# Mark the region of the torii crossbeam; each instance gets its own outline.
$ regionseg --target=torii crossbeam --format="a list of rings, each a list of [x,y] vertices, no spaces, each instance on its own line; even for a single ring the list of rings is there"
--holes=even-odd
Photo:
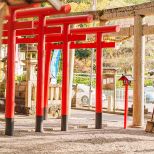
[[[7,17],[9,26],[8,29],[8,54],[7,59],[8,57],[7,64],[7,75],[6,96],[6,109],[5,113],[6,121],[5,134],[11,136],[13,135],[14,129],[14,118],[15,90],[15,53],[16,35],[15,22],[19,14],[19,19],[20,17],[24,17],[26,18],[27,16],[22,15],[23,10],[22,12],[16,10],[21,8],[17,7],[10,7],[10,15],[11,16]],[[44,42],[45,36],[44,38],[45,28],[44,29],[45,21],[44,23],[46,14],[47,15],[58,14],[64,14],[69,13],[71,9],[69,5],[66,5],[62,7],[60,11],[58,11],[52,8],[41,8],[30,9],[24,10],[24,12],[32,14],[31,10],[35,14],[31,16],[37,15],[39,18],[39,23],[38,50],[39,48],[38,57],[38,76],[37,81],[38,85],[37,92],[37,110],[36,127],[36,131],[41,131],[41,127],[43,119],[42,117],[43,113],[42,109],[44,100],[44,67],[45,63],[44,50]],[[43,16],[42,14],[43,11]]]
[[[70,7],[68,5],[62,7],[60,11],[57,11],[53,9],[45,8],[31,9],[23,11],[19,11],[11,10],[13,12],[9,18],[9,23],[13,27],[9,27],[6,23],[4,27],[3,37],[8,35],[8,39],[4,39],[3,42],[8,44],[8,69],[7,88],[6,111],[6,126],[5,135],[13,135],[14,117],[14,80],[15,44],[26,43],[38,43],[38,60],[37,91],[36,114],[36,125],[35,132],[43,132],[43,118],[47,116],[48,99],[49,69],[50,51],[54,49],[63,49],[63,58],[62,93],[62,109],[61,130],[66,132],[68,125],[68,96],[69,88],[68,90],[69,80],[69,56],[69,49],[86,48],[96,48],[96,128],[99,129],[102,127],[102,52],[102,48],[115,47],[115,42],[106,42],[102,41],[102,34],[105,33],[116,32],[120,29],[116,26],[100,27],[88,28],[70,29],[70,24],[75,24],[91,22],[92,20],[92,15],[82,16],[76,16],[45,20],[45,16],[54,14],[67,13],[70,11]],[[78,40],[85,41],[87,34],[96,34],[96,41],[93,43],[77,43]],[[24,18],[33,17],[38,16],[40,20],[33,22],[23,22],[19,23],[14,19],[19,18]],[[17,38],[23,35],[34,35],[34,38]],[[54,42],[62,42],[62,44],[54,44]],[[45,55],[45,44],[46,46],[46,58]],[[47,27],[54,25],[56,27]],[[58,26],[62,24],[62,27]]]

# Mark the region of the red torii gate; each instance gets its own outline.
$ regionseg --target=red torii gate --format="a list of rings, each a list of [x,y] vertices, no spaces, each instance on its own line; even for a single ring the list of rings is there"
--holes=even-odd
[[[100,85],[102,87],[100,83],[102,83],[102,79],[100,79],[101,75],[102,75],[102,71],[99,70],[103,68],[101,67],[102,68],[97,67],[96,84],[96,122],[96,129],[100,129],[102,128],[102,90],[101,88],[97,89]],[[51,52],[50,51],[54,49],[64,49],[63,44],[47,44],[46,49],[46,60],[45,73],[46,71],[45,77],[45,81],[44,85],[45,85],[46,96],[44,96],[45,104],[45,119],[47,119],[48,101],[48,96],[49,78],[49,74],[50,56]],[[61,125],[61,129],[62,131],[66,131],[68,127],[68,100],[63,105],[64,100],[63,99],[65,98],[66,100],[66,96],[62,98],[62,110],[61,115],[62,113]],[[89,48],[97,48],[97,44],[95,43],[86,43],[76,44],[72,42],[71,44],[70,42],[70,49]],[[101,42],[99,45],[100,48],[114,48],[115,46],[115,42]],[[66,73],[65,70],[69,68],[68,62],[66,66],[66,63],[64,68],[64,63],[63,66],[63,70],[62,81],[67,78],[67,80],[69,79],[69,75],[68,73],[66,77]],[[66,91],[65,92],[63,86],[68,87],[68,85],[65,85],[67,84],[63,82],[62,85],[62,96],[66,94],[68,98],[68,90]],[[99,62],[100,64],[102,60],[100,62],[100,54],[97,54],[97,64],[96,64],[97,66]],[[101,92],[97,93],[100,89],[101,89]],[[65,61],[63,57],[63,64]],[[100,51],[98,49],[96,53]],[[99,55],[99,59],[98,57]],[[99,99],[100,97],[101,99]],[[101,54],[102,56],[102,53]]]
[[[51,36],[47,36],[46,39],[43,40],[45,41],[39,40],[40,35],[34,39],[35,38],[17,38],[16,41],[17,45],[19,43],[32,43],[43,42],[40,44],[45,44],[45,42],[52,42],[63,41],[64,43],[63,49],[64,48],[66,44],[67,46],[68,49],[68,42],[70,41],[83,40],[87,39],[85,35],[74,35],[72,34],[66,35],[67,33],[65,35],[65,30],[68,29],[69,29],[69,24],[65,24],[65,25],[63,28],[64,34],[52,34]],[[59,18],[58,20],[62,22],[63,22],[63,19],[66,19],[67,23],[69,21],[73,21],[72,24],[74,23],[78,24],[79,23],[87,22],[91,22],[93,18],[91,15],[86,15],[82,16],[79,16],[63,18]],[[40,118],[37,118],[36,116],[36,123],[38,119],[38,124],[36,124],[36,131],[42,132],[41,131],[43,130],[42,122],[39,122],[43,119],[43,112],[42,107],[38,106],[38,104],[37,103],[36,110],[37,108],[36,113],[39,113],[42,117]],[[18,33],[18,35],[24,34],[28,35],[29,32],[27,28],[27,32],[21,31],[17,31]],[[43,105],[45,105],[44,112],[45,116],[44,116],[45,118],[47,113],[46,110],[46,103]],[[43,75],[44,77],[44,72],[39,73],[41,74],[38,73],[38,77],[39,76],[39,74],[41,79]],[[68,54],[65,53],[64,55],[65,57],[65,62],[67,58],[68,60]],[[38,59],[38,64],[45,60],[43,59]],[[65,85],[64,83],[69,81],[67,81],[63,79],[63,85]],[[62,104],[63,104],[67,105],[67,101],[64,102],[64,104],[62,100]],[[48,92],[45,91],[44,95],[49,95],[48,94]],[[67,96],[65,96],[63,95],[62,97],[64,101],[64,97],[65,97],[65,101]],[[62,120],[62,123],[65,123],[66,119]],[[39,94],[40,98],[38,99],[42,99],[43,95],[43,93],[41,97]],[[7,40],[3,40],[4,43],[7,43]],[[45,98],[47,101],[48,97],[46,96],[45,96],[44,100]],[[64,67],[63,65],[64,69],[66,65],[64,61]],[[63,88],[67,88],[67,86],[63,86]],[[67,124],[62,124],[62,126],[65,126]],[[40,86],[38,86],[38,91],[40,88]],[[51,23],[47,25],[51,25],[52,22],[49,22]],[[66,37],[67,39],[68,40],[64,41]],[[33,31],[31,34],[35,34]],[[69,52],[68,51],[68,50],[69,49],[65,50],[65,51]],[[62,109],[65,109],[65,107],[62,107]],[[39,52],[40,51],[39,49],[39,45],[38,48]],[[42,32],[41,37],[43,34]],[[74,21],[72,20],[73,18],[74,20]],[[40,57],[39,54],[38,57]],[[64,111],[63,111],[63,112],[67,113]],[[40,24],[40,26],[39,29],[41,26]],[[39,65],[38,68],[39,70]],[[38,85],[40,82],[37,84]],[[44,27],[43,25],[42,27]],[[40,29],[39,31],[41,31]],[[45,81],[47,81],[46,79]],[[62,93],[64,94],[66,93]],[[45,102],[47,102],[46,100]],[[48,20],[47,21],[48,23]],[[67,69],[68,71],[68,68]],[[37,81],[38,83],[38,80]]]
[[[40,25],[37,32],[40,32],[37,34],[39,34],[38,38],[34,39],[33,38],[33,42],[30,38],[24,39],[20,39],[20,38],[15,39],[15,34],[14,37],[14,41],[16,41],[16,43],[35,43],[39,42],[38,45],[38,51],[39,49],[38,56],[38,75],[37,86],[38,84],[37,93],[37,98],[36,113],[36,131],[41,132],[43,128],[42,126],[43,118],[43,104],[41,101],[41,99],[45,99],[43,98],[43,94],[41,91],[43,88],[43,84],[39,85],[39,82],[40,84],[42,80],[44,82],[43,78],[44,74],[43,70],[43,66],[44,58],[43,60],[44,55],[42,54],[43,52],[45,40],[45,37],[43,37],[45,34],[45,32],[41,32],[44,30],[45,24],[42,23],[44,23],[42,20],[42,16],[38,18],[41,19],[39,25],[40,23]],[[78,19],[82,20],[82,22],[88,22],[92,21],[92,16],[83,16],[81,17],[75,17],[76,20],[77,18],[77,22],[75,23],[78,23]],[[69,42],[72,38],[72,42],[74,40],[79,40],[80,38],[85,40],[85,39],[84,35],[79,35],[75,36],[71,35],[72,36],[68,36],[68,38]],[[17,34],[19,35],[24,34],[22,35],[26,34],[26,35],[28,34],[23,31],[19,30],[17,30]],[[46,40],[51,41],[51,39],[54,39],[53,35],[52,38],[50,35],[49,39],[47,36]],[[16,25],[16,28],[19,29],[23,26],[20,25],[20,27],[15,21]],[[8,131],[12,133],[10,135],[14,134],[13,133],[13,127]],[[35,34],[33,30],[34,29],[30,29],[30,32],[34,34]],[[5,31],[3,35],[5,36],[7,35],[7,31]],[[10,41],[5,40],[2,41],[5,43],[6,43]],[[59,28],[55,30],[55,32],[59,31]],[[27,27],[23,25],[24,28],[30,28],[27,26]],[[6,135],[9,135],[7,130]],[[51,31],[51,29],[46,29],[49,31]],[[12,110],[8,112],[10,113],[11,111],[14,112],[13,110]],[[8,106],[6,104],[6,110]],[[13,125],[13,123],[9,123],[12,125]],[[5,30],[8,28],[4,28]],[[6,126],[7,126],[10,128],[7,124]],[[65,36],[61,37],[64,38],[64,37]],[[52,30],[54,29],[53,27]],[[40,63],[40,68],[39,66]],[[29,11],[28,9],[27,11]],[[26,23],[25,21],[24,23]],[[29,24],[25,24],[27,25]],[[28,29],[27,30],[28,33]],[[56,36],[57,38],[57,35]],[[40,71],[41,70],[43,71]],[[6,114],[7,116],[7,113]]]
[[[102,41],[101,43],[102,38],[102,34],[105,33],[117,32],[121,29],[117,26],[106,26],[104,27],[96,27],[90,28],[74,29],[72,32],[72,34],[96,34],[96,42],[97,44],[95,48],[96,48],[96,111],[95,128],[97,129],[101,129],[102,127],[102,85],[103,81],[102,74],[103,67],[102,66]]]
[[[44,52],[43,52],[45,40],[50,42],[52,38],[53,39],[52,41],[63,41],[64,45],[63,43],[60,48],[63,48],[63,59],[65,59],[63,62],[63,77],[62,108],[62,121],[61,130],[67,130],[67,125],[68,103],[68,93],[67,95],[68,87],[68,67],[67,67],[69,62],[68,55],[68,49],[71,36],[71,35],[68,34],[78,33],[85,33],[85,29],[81,29],[79,30],[84,30],[84,32],[78,31],[77,33],[75,30],[71,30],[71,33],[70,32],[69,25],[72,24],[78,23],[85,22],[85,18],[75,17],[69,17],[64,20],[64,18],[61,18],[61,20],[57,20],[59,22],[55,23],[56,24],[64,24],[63,31],[66,36],[62,35],[61,36],[61,40],[54,40],[55,39],[54,35],[47,39],[45,39],[45,18],[44,20],[45,15],[44,14],[40,16],[35,11],[37,12],[37,9],[34,10],[27,10],[27,12],[32,12],[39,16],[39,21],[38,26],[39,24],[38,32],[39,30],[39,36],[33,41],[28,38],[27,40],[25,39],[17,39],[17,43],[29,43],[39,42],[38,45],[38,78],[37,83],[38,87],[37,92],[36,123],[36,131],[41,132],[43,128],[42,126],[43,118],[43,101],[47,98],[43,97],[44,92],[43,94],[44,84],[43,86],[44,78]],[[73,48],[82,48],[87,46],[89,48],[96,48],[97,46],[98,53],[101,53],[101,48],[103,48],[103,45],[108,45],[113,47],[114,43],[109,43],[101,42],[101,34],[104,32],[100,31],[100,28],[96,28],[97,37],[97,41],[96,43],[80,44],[71,43],[70,47]],[[12,135],[13,133],[13,123],[14,111],[13,107],[14,107],[13,101],[10,103],[12,107],[10,111],[8,108],[8,104],[6,103],[6,115],[6,130],[5,134],[8,135]],[[96,95],[97,102],[101,102],[101,103],[97,103],[96,104],[96,128],[100,128],[97,123],[100,123],[101,119],[100,112],[102,109],[100,106],[101,104],[102,103],[99,97],[102,93],[102,89],[101,88],[101,93],[99,93],[98,98]],[[78,40],[79,40],[79,38],[85,39],[85,35],[79,35],[79,34],[73,37],[72,36],[73,41]],[[31,17],[32,15],[28,13],[21,12],[22,15],[18,15],[17,17]],[[117,29],[112,27],[108,32],[112,32],[117,31]],[[53,49],[59,47],[57,46],[50,45],[48,49]],[[12,33],[9,37],[12,35],[12,40],[16,41],[14,33]],[[56,20],[56,19],[51,19],[50,24],[48,21],[48,24],[52,25],[54,20],[56,22]],[[11,113],[11,118],[7,118],[7,116]],[[92,28],[90,29],[94,32],[86,32],[89,33],[95,33]],[[18,33],[16,34],[20,35],[21,31],[17,31]],[[11,44],[10,39],[8,39],[8,43]],[[100,84],[100,78],[96,78],[99,82]],[[12,78],[11,82],[13,83],[14,81]],[[15,30],[13,27],[13,32],[15,32]],[[9,28],[9,35],[11,30]],[[12,45],[13,49],[16,47]],[[15,20],[12,20],[12,25],[14,21]],[[80,20],[75,20],[75,19],[79,19]],[[10,96],[13,98],[13,95]],[[12,57],[14,58],[14,54]],[[39,84],[41,84],[41,88],[40,86]],[[98,90],[96,86],[97,92]],[[88,19],[87,17],[86,20]],[[106,30],[110,27],[107,28]],[[8,54],[9,55],[9,51]],[[9,56],[8,57],[9,60]]]
[[[73,42],[70,46],[70,48],[95,48],[97,49],[96,60],[96,129],[98,129],[102,128],[102,53],[101,49],[102,49],[104,44],[104,49],[108,44],[110,48],[111,47],[115,47],[115,43],[111,42],[113,43],[102,42],[102,33],[106,33],[117,32],[121,29],[117,26],[105,26],[107,27],[103,27],[85,28],[73,29],[71,30],[71,34],[90,34],[95,33],[97,36],[96,42],[94,43],[74,44]],[[64,39],[62,45],[55,45],[51,44],[48,48],[53,49],[62,48],[63,50],[63,64],[62,83],[62,110],[61,115],[62,113],[61,125],[61,129],[62,131],[66,131],[68,126],[68,94],[69,88],[68,90],[69,81],[68,83],[69,75],[68,71],[69,63],[68,55],[69,49],[68,42],[69,44],[68,35],[70,34],[70,30],[68,29],[68,25],[76,23],[74,22],[76,21],[72,18],[62,18],[52,19],[50,21],[50,25],[58,25],[56,24],[62,25],[63,23],[64,28],[63,32],[67,38]],[[49,74],[48,73],[46,78],[45,82],[46,88],[48,85]],[[48,67],[49,69],[49,62],[47,62],[46,71],[47,72],[49,72]],[[47,56],[50,56],[49,52]],[[45,101],[45,104],[47,104],[47,101]],[[48,92],[47,88],[47,93],[49,93]],[[49,58],[45,59],[48,60],[48,59]],[[47,100],[47,98],[44,99]]]
[[[37,88],[37,108],[36,112],[37,116],[36,121],[36,131],[40,132],[42,128],[41,125],[42,125],[43,117],[42,119],[43,111],[42,112],[43,104],[43,98],[45,97],[41,96],[44,94],[44,59],[44,38],[45,40],[44,33],[45,29],[44,27],[45,23],[44,20],[46,15],[60,14],[69,13],[71,9],[69,5],[66,5],[62,7],[60,11],[58,11],[52,8],[39,8],[26,10],[19,12],[21,11],[16,11],[16,10],[21,8],[22,7],[10,7],[10,15],[11,16],[7,17],[8,21],[8,54],[7,59],[8,57],[7,64],[7,75],[6,96],[6,102],[5,115],[6,121],[5,134],[11,136],[13,135],[14,127],[14,116],[15,86],[15,58],[16,30],[15,22],[16,18],[28,17],[23,13],[27,13],[33,16],[37,15],[39,18],[39,23],[38,30],[39,28],[38,45],[38,71],[38,75],[37,84],[39,88]],[[30,6],[24,6],[23,8],[28,7]]]

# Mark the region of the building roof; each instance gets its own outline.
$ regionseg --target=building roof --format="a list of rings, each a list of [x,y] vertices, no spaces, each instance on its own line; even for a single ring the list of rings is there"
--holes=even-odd
[[[119,80],[125,81],[124,80],[132,81],[133,80],[132,75],[123,75],[122,73],[122,76]]]

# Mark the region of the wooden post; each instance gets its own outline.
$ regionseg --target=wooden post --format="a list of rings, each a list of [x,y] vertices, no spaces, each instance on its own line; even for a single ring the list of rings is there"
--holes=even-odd
[[[44,111],[44,76],[45,70],[44,72],[45,66],[45,37],[44,32],[45,22],[45,18],[42,14],[40,17],[39,15],[39,31],[38,48],[38,62],[37,79],[37,91],[36,108],[36,124],[35,131],[38,132],[43,132],[43,127]]]
[[[145,37],[143,36],[143,32],[142,23],[143,17],[138,15],[134,17],[134,56],[134,85],[133,89],[134,93],[133,102],[133,126],[143,126],[144,122],[144,70],[145,52]]]
[[[124,114],[124,129],[128,128],[127,127],[127,123],[128,109],[128,84],[129,86],[128,81],[125,86],[125,101]]]
[[[62,68],[63,66],[62,75],[62,99],[61,116],[61,131],[67,131],[68,127],[68,110],[69,106],[68,101],[69,93],[68,95],[69,89],[69,50],[68,35],[70,32],[70,28],[69,24],[64,24],[63,31],[63,33],[67,36],[65,36],[63,52],[63,61]]]
[[[5,113],[6,124],[5,129],[5,135],[12,136],[13,136],[14,130],[14,115],[15,97],[15,62],[16,42],[16,32],[14,28],[14,22],[16,18],[15,17],[15,10],[11,9],[10,9],[9,26],[10,24],[8,31],[9,32],[8,39],[8,45],[7,62],[7,73],[6,90],[6,96]]]
[[[97,33],[97,41],[96,56],[96,112],[95,127],[97,129],[101,129],[102,127],[102,109],[103,105],[101,104],[103,104],[102,99],[102,85],[103,77],[102,73],[103,75],[102,69],[103,71],[103,65],[102,67],[103,61],[103,56],[102,58],[103,52],[102,53],[101,43],[102,35],[101,33]]]
[[[44,83],[44,120],[47,120],[48,114],[48,105],[49,91],[49,85],[50,71],[50,65],[51,57],[51,53],[50,48],[49,50],[47,46],[45,57],[45,75],[44,80],[45,78]]]

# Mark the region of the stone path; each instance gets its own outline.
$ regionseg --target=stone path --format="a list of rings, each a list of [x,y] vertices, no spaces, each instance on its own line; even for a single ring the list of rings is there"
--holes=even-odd
[[[13,137],[9,137],[4,135],[4,123],[2,120],[0,123],[0,153],[23,154],[43,153],[45,154],[52,153],[73,154],[71,153],[80,154],[93,154],[97,153],[104,154],[123,154],[127,153],[131,154],[136,153],[146,154],[144,153],[154,154],[154,134],[146,133],[143,128],[129,128],[126,130],[123,129],[123,116],[107,114],[103,113],[103,129],[99,130],[94,129],[94,125],[95,121],[94,120],[95,116],[94,112],[84,111],[79,111],[73,110],[72,115],[69,121],[69,126],[70,130],[66,132],[60,132],[60,119],[50,119],[44,122],[45,132],[43,133],[35,133],[34,130],[35,122],[34,117],[30,116],[24,116],[20,115],[16,116],[15,123],[15,133]],[[132,119],[133,118],[129,117],[129,126],[131,123]],[[89,126],[89,128],[82,127],[82,128],[78,126]],[[1,119],[3,118],[3,115],[0,115]]]

